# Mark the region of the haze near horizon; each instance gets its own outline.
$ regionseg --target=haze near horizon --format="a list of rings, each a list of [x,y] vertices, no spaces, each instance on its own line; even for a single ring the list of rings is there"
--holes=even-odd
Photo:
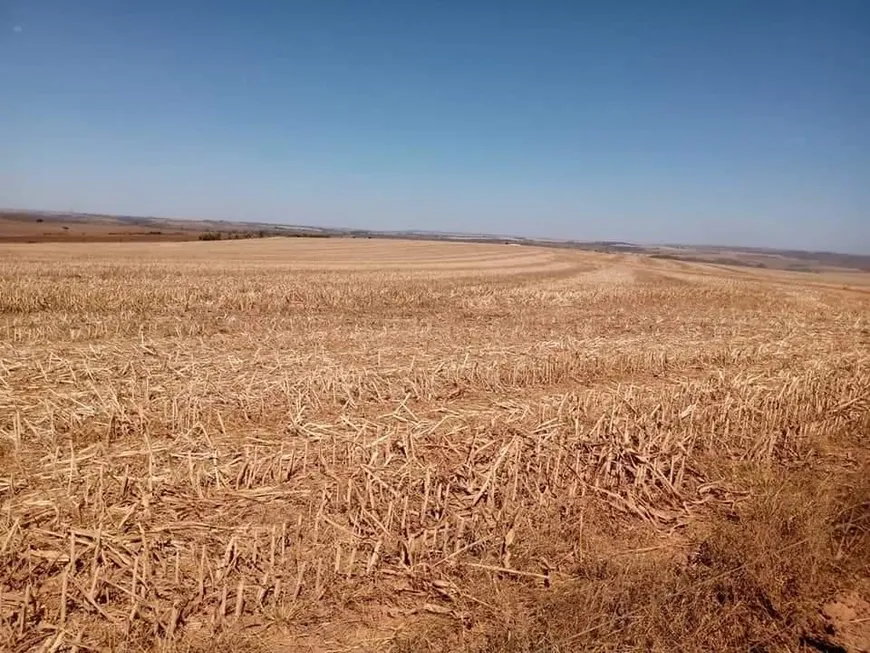
[[[379,229],[480,232],[549,238],[739,245],[870,253],[870,5],[861,1],[661,2],[428,3],[372,2],[152,2],[138,6],[105,1],[12,0],[0,8],[0,74],[5,101],[0,104],[0,207],[254,221]]]

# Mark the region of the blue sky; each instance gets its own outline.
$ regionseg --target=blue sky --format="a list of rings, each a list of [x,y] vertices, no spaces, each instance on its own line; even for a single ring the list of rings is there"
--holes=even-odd
[[[780,246],[870,253],[870,3],[862,0],[644,0],[615,2],[362,0],[234,1],[3,0],[0,4],[0,206],[202,218],[235,219],[390,229],[456,230],[567,238]]]

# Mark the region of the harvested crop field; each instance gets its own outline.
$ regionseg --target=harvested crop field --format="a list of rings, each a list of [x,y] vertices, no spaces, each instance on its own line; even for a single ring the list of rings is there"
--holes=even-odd
[[[757,651],[858,650],[867,645],[870,604],[870,274],[807,274],[740,269],[643,257],[500,245],[300,238],[218,242],[0,245],[0,642],[4,650],[249,651]]]

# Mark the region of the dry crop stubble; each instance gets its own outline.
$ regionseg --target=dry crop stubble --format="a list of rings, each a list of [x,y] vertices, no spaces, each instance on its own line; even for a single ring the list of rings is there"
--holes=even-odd
[[[847,643],[849,626],[824,622],[819,610],[867,577],[867,442],[870,425],[870,298],[866,277],[761,273],[643,258],[507,246],[341,239],[269,239],[231,242],[0,246],[0,636],[10,650],[226,650],[552,650],[785,650]]]

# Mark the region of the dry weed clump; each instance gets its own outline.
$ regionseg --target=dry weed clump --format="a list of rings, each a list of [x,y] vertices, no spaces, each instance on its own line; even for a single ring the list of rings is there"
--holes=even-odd
[[[822,605],[868,576],[867,434],[870,428],[870,295],[828,285],[822,274],[801,294],[788,274],[770,276],[671,261],[492,246],[354,241],[265,239],[235,242],[3,247],[0,278],[0,637],[10,650],[379,650],[408,647],[414,650],[785,650],[838,644],[837,628],[818,615]]]
[[[865,476],[834,486],[809,477],[791,478],[787,482],[765,477],[753,488],[758,498],[740,504],[734,513],[716,517],[697,536],[686,558],[663,557],[658,550],[649,558],[628,559],[603,553],[590,557],[567,584],[549,591],[521,586],[507,589],[503,613],[493,615],[481,630],[465,640],[466,648],[478,651],[600,651],[641,650],[734,651],[757,650],[850,650],[837,645],[839,632],[822,618],[818,606],[838,590],[844,569],[851,573],[866,569],[870,533],[864,526],[860,537],[845,545],[841,533],[844,498],[850,511],[870,499]],[[396,650],[450,650],[463,640],[463,633],[433,625],[427,634],[396,641]]]

